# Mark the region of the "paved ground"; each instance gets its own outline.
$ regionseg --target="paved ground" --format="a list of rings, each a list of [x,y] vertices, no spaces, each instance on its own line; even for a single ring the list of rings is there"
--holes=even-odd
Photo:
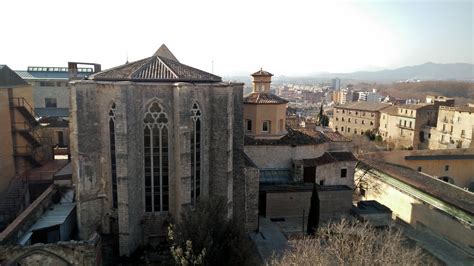
[[[256,246],[262,261],[266,261],[271,258],[274,253],[277,256],[281,255],[288,247],[287,240],[276,224],[272,223],[268,218],[260,217],[260,228],[259,233],[252,232],[250,235]]]
[[[411,239],[417,242],[421,247],[429,252],[434,256],[448,265],[474,265],[474,254],[470,254],[462,249],[456,246],[450,242],[434,234],[428,230],[416,230],[409,226],[401,224],[397,224],[403,231],[406,236]]]

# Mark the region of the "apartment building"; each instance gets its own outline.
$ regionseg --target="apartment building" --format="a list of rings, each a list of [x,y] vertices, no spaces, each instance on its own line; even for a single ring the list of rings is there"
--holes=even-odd
[[[331,122],[330,127],[346,136],[361,135],[368,131],[378,131],[380,120],[380,113],[382,110],[391,106],[390,104],[380,103],[357,102],[350,103],[334,107],[334,114]]]
[[[456,107],[444,106],[440,106],[438,116],[436,127],[426,128],[425,133],[425,137],[429,142],[429,149],[435,149],[433,150],[442,149],[465,148],[474,147],[474,143],[472,141],[474,133],[474,105],[470,104],[471,105]]]
[[[427,148],[428,142],[425,138],[423,129],[429,126],[436,126],[437,106],[432,104],[412,104],[410,105],[392,106],[381,111],[379,134],[387,143],[391,149],[418,149]]]

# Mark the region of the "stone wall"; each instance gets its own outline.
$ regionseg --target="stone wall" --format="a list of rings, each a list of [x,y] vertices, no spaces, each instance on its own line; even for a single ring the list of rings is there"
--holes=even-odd
[[[0,265],[67,265],[79,265],[83,266],[94,265],[102,265],[101,246],[100,238],[98,234],[94,234],[92,238],[87,241],[79,241],[59,242],[52,244],[38,244],[30,246],[6,246],[0,247]]]
[[[197,102],[202,113],[201,195],[217,195],[227,197],[229,216],[244,217],[244,200],[233,198],[244,194],[245,180],[243,170],[233,152],[243,150],[242,113],[242,84],[223,83],[201,84],[179,83],[147,83],[77,81],[71,83],[71,124],[70,133],[73,173],[73,179],[76,185],[78,202],[79,233],[82,238],[86,237],[96,230],[102,233],[110,233],[110,217],[116,217],[119,225],[120,255],[128,255],[141,245],[146,244],[149,233],[153,235],[160,234],[160,230],[142,225],[149,222],[157,226],[169,216],[179,220],[182,209],[191,202],[191,125],[192,105]],[[143,132],[143,120],[146,109],[153,100],[159,102],[168,116],[169,144],[169,178],[170,206],[168,212],[156,213],[146,213],[144,209]],[[117,167],[118,209],[112,209],[111,176],[108,117],[112,103],[116,103],[115,120],[115,128]]]
[[[17,216],[15,220],[9,224],[7,228],[0,232],[0,244],[3,245],[14,243],[34,224],[49,207],[52,203],[52,196],[58,191],[54,185],[51,185],[34,201],[21,213]]]

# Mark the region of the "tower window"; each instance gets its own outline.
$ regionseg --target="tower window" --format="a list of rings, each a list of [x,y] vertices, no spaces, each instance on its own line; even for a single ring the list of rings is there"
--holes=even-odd
[[[248,119],[246,121],[246,130],[248,131],[252,131],[252,120]]]
[[[157,102],[153,102],[147,109],[144,119],[144,163],[145,203],[145,212],[161,212],[169,210],[169,154],[168,117],[161,105]]]
[[[270,132],[270,121],[266,120],[267,121],[263,121],[262,128],[262,132]]]

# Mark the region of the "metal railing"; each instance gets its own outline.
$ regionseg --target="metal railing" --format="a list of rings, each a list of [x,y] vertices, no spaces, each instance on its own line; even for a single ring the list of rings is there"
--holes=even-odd
[[[29,111],[32,115],[32,116],[36,117],[36,115],[33,108],[24,97],[12,97],[14,98],[10,98],[10,105],[13,107],[23,107]]]

